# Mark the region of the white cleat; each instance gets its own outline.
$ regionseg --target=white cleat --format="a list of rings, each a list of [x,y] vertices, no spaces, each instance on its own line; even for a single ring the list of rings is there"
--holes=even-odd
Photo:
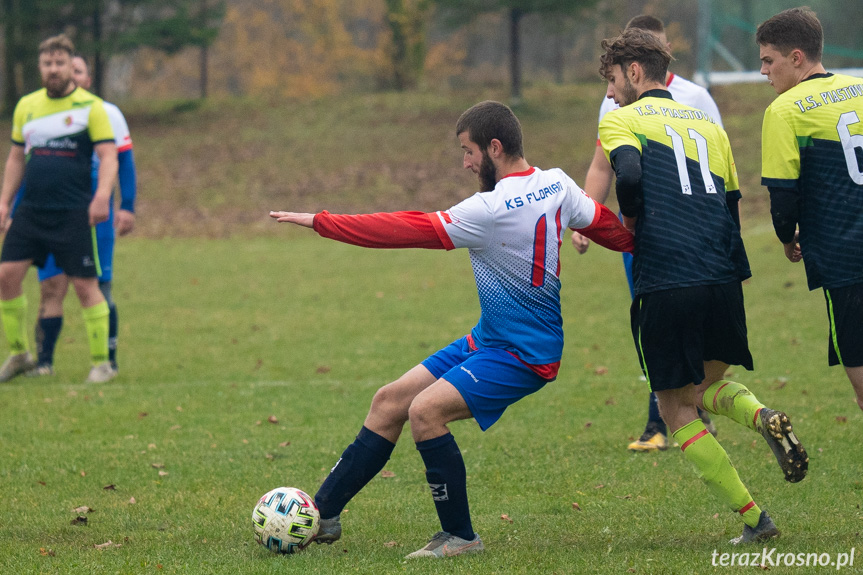
[[[6,382],[35,368],[37,363],[29,352],[22,352],[22,353],[10,355],[0,367],[0,382]]]
[[[111,366],[110,362],[106,361],[92,367],[85,383],[105,383],[116,377],[117,373]]]

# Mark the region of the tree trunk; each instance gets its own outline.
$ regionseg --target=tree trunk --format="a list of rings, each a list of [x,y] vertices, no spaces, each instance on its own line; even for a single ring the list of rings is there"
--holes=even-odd
[[[101,18],[102,14],[102,6],[100,1],[95,1],[93,7],[93,12],[92,16],[93,22],[93,27],[92,31],[94,50],[93,55],[92,76],[93,80],[92,91],[100,96],[104,95],[104,70],[102,54],[102,22]]]
[[[3,100],[2,110],[4,115],[11,116],[19,97],[18,91],[16,86],[15,71],[18,52],[18,48],[16,42],[16,32],[15,23],[17,20],[14,14],[15,10],[15,5],[14,0],[2,0],[2,11],[4,19],[4,51],[5,55],[4,64],[4,77]]]
[[[523,16],[523,10],[513,7],[510,11],[510,63],[511,85],[511,105],[517,105],[521,103],[522,93],[521,86],[522,82],[521,71],[520,22]]]
[[[208,94],[207,92],[208,82],[208,46],[205,44],[201,46],[200,59],[200,99],[206,99]]]

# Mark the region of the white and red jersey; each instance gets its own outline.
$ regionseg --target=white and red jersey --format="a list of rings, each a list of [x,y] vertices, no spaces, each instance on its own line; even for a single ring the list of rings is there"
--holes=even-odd
[[[632,250],[632,236],[609,210],[588,197],[574,181],[560,169],[544,170],[532,168],[524,172],[511,174],[501,179],[493,191],[477,193],[447,210],[430,213],[404,212],[350,216],[321,213],[315,216],[314,229],[323,236],[358,245],[381,248],[416,247],[445,249],[468,248],[477,286],[481,311],[479,322],[470,332],[476,347],[503,349],[513,354],[541,375],[550,379],[556,375],[562,353],[563,337],[560,297],[560,250],[566,227],[578,230],[600,244],[618,251]]]
[[[113,130],[118,153],[120,153],[133,148],[133,145],[128,125],[122,113],[116,105],[105,101],[103,104],[110,121]]]
[[[703,87],[693,82],[674,74],[670,74],[665,84],[675,102],[693,107],[706,113],[721,127],[723,127],[720,112],[710,93]],[[604,98],[601,104],[599,114],[599,122],[609,112],[619,107],[612,98]],[[600,145],[598,135],[596,145]]]

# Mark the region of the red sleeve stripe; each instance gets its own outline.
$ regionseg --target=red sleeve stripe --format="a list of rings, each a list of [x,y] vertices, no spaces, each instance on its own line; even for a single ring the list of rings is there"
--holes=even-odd
[[[737,512],[742,515],[753,507],[755,506],[755,505],[754,501],[751,501],[743,507]]]
[[[447,212],[439,211],[434,214],[429,214],[429,219],[438,237],[446,250],[456,249],[453,243],[445,229],[444,225],[441,220],[451,224],[452,222],[450,215]]]
[[[759,417],[760,411],[764,408],[760,408],[756,410],[756,411],[753,418],[753,425],[757,430],[757,422]]]
[[[695,442],[708,434],[708,430],[704,429],[693,437],[688,440],[681,445],[681,452],[685,451],[689,446]]]
[[[562,232],[561,209],[563,208],[558,208],[555,218],[557,237],[558,241],[558,245],[556,273],[556,277],[560,277],[561,268],[561,264],[560,255],[562,244]]]

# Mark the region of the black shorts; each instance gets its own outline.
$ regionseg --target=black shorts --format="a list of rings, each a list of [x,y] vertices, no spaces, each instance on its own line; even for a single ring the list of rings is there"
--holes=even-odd
[[[35,210],[27,207],[17,209],[5,238],[0,256],[1,262],[31,260],[38,267],[44,266],[48,254],[54,254],[57,265],[69,276],[87,278],[99,276],[99,265],[94,228],[89,225],[88,209],[55,211],[47,210]]]
[[[828,341],[828,355],[829,365],[842,365],[846,367],[858,367],[863,366],[863,283],[849,286],[824,290],[830,326]]]
[[[753,361],[749,350],[742,287],[738,281],[728,284],[677,288],[640,295],[633,300],[631,311],[631,327],[641,366],[652,391],[682,388],[691,383],[700,384],[704,378],[704,361],[716,360],[753,370]]]

